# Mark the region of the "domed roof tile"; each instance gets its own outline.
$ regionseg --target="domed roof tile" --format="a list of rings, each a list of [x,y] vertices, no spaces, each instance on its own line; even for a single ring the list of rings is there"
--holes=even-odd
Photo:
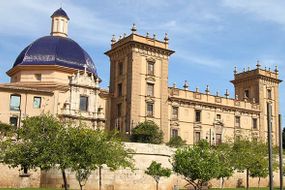
[[[86,51],[85,51],[74,41],[72,39],[58,36],[47,36],[40,38],[35,41],[26,47],[20,54],[17,58],[13,66],[14,68],[18,65],[57,65],[77,69],[82,70],[86,69],[84,67],[85,64],[87,67],[87,71],[91,72],[97,76],[96,68],[91,58]]]

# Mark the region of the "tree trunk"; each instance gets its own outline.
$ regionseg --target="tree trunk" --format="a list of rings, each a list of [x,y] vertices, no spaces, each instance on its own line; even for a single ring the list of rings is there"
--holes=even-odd
[[[67,181],[66,174],[64,169],[62,169],[62,175],[63,179],[64,187],[65,190],[68,190]]]
[[[249,172],[247,168],[246,170],[246,189],[248,190],[249,188]]]
[[[224,178],[222,176],[222,190],[224,187]]]
[[[260,178],[259,176],[258,183],[258,189],[260,189]]]
[[[80,190],[84,189],[83,188],[83,187],[80,183]]]
[[[158,184],[159,184],[157,180],[156,182],[156,190],[158,190]]]
[[[103,189],[102,188],[102,176],[101,175],[102,171],[100,170],[102,170],[102,166],[99,166],[99,190]]]

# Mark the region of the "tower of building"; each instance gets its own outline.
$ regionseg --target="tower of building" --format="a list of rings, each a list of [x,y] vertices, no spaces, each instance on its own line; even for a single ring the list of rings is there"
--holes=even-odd
[[[235,70],[234,76],[234,80],[230,81],[234,84],[236,98],[247,101],[257,103],[259,107],[260,112],[258,124],[259,128],[259,135],[261,139],[265,140],[267,135],[267,103],[272,107],[272,125],[273,143],[276,144],[278,143],[278,125],[279,103],[279,83],[282,82],[278,77],[278,71],[277,67],[272,72],[269,67],[269,69],[261,69],[259,62],[257,62],[256,69],[244,71],[239,73]]]
[[[132,128],[136,126],[140,122],[147,120],[151,120],[158,124],[159,126],[164,132],[165,137],[169,137],[168,130],[168,85],[168,60],[170,55],[174,52],[168,48],[168,39],[166,34],[164,41],[157,40],[154,34],[152,38],[148,35],[144,36],[137,34],[135,25],[133,25],[132,32],[129,36],[121,38],[117,41],[113,37],[112,42],[111,49],[105,53],[110,59],[110,83],[111,105],[111,129],[116,128],[125,133],[129,134]]]

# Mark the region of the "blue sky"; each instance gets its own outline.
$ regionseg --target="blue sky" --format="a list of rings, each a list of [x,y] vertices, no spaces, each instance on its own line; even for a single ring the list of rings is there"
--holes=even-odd
[[[170,48],[177,52],[170,58],[169,71],[169,85],[176,81],[178,87],[182,87],[184,79],[190,82],[190,89],[194,90],[197,86],[202,92],[208,84],[213,95],[218,91],[222,94],[229,89],[233,98],[233,85],[229,82],[233,77],[233,69],[236,65],[239,71],[246,67],[254,68],[258,59],[263,67],[272,67],[278,65],[281,79],[285,79],[285,0],[279,0],[178,0],[174,1],[160,0],[107,0],[103,1],[95,0],[82,0],[78,1],[72,0],[14,0],[6,1],[2,0],[0,4],[0,82],[9,82],[5,72],[10,69],[20,51],[31,42],[42,36],[49,35],[50,31],[50,15],[62,4],[64,9],[70,17],[69,30],[69,37],[76,41],[89,53],[96,65],[99,74],[103,81],[101,86],[105,88],[109,82],[109,59],[103,53],[109,49],[112,33],[118,37],[124,33],[129,34],[132,23],[136,23],[139,33],[143,35],[147,32],[156,34],[158,39],[163,39],[165,31],[169,36]],[[285,93],[284,84],[280,83],[280,91],[281,111],[285,114],[285,103],[284,98]]]

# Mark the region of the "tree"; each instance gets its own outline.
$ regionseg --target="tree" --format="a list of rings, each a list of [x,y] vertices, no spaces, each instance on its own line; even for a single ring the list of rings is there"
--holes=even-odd
[[[44,170],[56,167],[61,170],[65,189],[67,189],[67,180],[65,170],[69,168],[76,172],[76,177],[79,183],[81,189],[85,184],[92,170],[99,168],[100,173],[103,165],[107,165],[112,171],[120,167],[132,167],[132,157],[129,150],[126,150],[121,142],[112,136],[107,134],[103,131],[88,129],[82,122],[76,127],[61,123],[58,119],[53,116],[42,114],[44,115],[27,118],[23,121],[23,127],[19,131],[19,138],[16,142],[9,138],[5,142],[5,147],[3,155],[2,162],[7,164],[12,167],[20,166],[21,169],[34,169],[38,167]],[[100,176],[100,185],[101,183],[101,174]]]
[[[14,126],[4,123],[0,122],[0,162],[3,162],[3,158],[5,150],[6,149],[8,148],[12,141],[11,137],[16,137],[16,128]]]
[[[81,190],[82,190],[91,174],[91,170],[87,169],[77,169],[76,172],[75,176],[79,184]]]
[[[161,163],[157,163],[156,161],[152,161],[151,165],[147,168],[147,172],[146,170],[145,173],[153,177],[156,182],[156,190],[158,190],[158,186],[160,178],[164,176],[165,177],[169,177],[171,174],[171,169],[167,168],[163,168],[161,165]]]
[[[103,165],[105,165],[112,171],[116,170],[121,167],[121,168],[125,168],[129,167],[129,168],[133,169],[134,165],[133,164],[132,154],[130,154],[134,151],[130,149],[126,149],[125,147],[117,136],[117,135],[112,133],[108,134],[102,131],[100,136],[99,137],[98,142],[96,149],[97,153],[95,157],[97,168],[98,166],[99,174],[99,190],[101,190],[102,186],[102,171]]]
[[[35,169],[38,167],[43,170],[49,169],[57,166],[62,172],[65,189],[67,189],[67,183],[65,173],[65,169],[69,167],[70,165],[69,157],[67,155],[67,149],[68,145],[66,140],[66,128],[62,125],[58,119],[51,115],[47,114],[43,114],[43,115],[27,118],[23,121],[23,125],[18,131],[18,140],[14,141],[8,138],[6,142],[7,145],[4,153],[2,162],[11,166],[11,167],[15,167],[20,166],[20,169]]]
[[[232,162],[231,154],[232,148],[230,144],[226,143],[219,144],[216,148],[218,155],[220,163],[219,166],[219,173],[217,177],[217,179],[222,179],[222,188],[223,190],[225,178],[228,178],[233,175],[234,171],[233,165]]]
[[[185,140],[181,140],[183,139],[179,136],[173,136],[175,137],[171,137],[168,143],[165,144],[171,147],[178,148],[183,146],[186,145],[186,141]]]
[[[68,148],[68,156],[70,160],[70,166],[72,170],[76,172],[76,178],[79,184],[81,190],[86,183],[88,179],[91,174],[91,171],[97,169],[96,158],[97,152],[97,148],[100,138],[101,132],[86,128],[84,125],[81,124],[77,127],[71,127],[67,129],[68,133],[68,135],[66,139],[68,143],[67,150]]]
[[[159,128],[155,122],[148,120],[138,124],[132,131],[131,139],[133,142],[137,142],[148,143],[158,144],[162,143],[163,137],[163,133]]]
[[[248,190],[249,186],[249,176],[254,177],[259,177],[259,181],[260,181],[260,177],[266,177],[268,174],[268,160],[267,145],[259,141],[251,141],[248,139],[244,139],[240,138],[242,139],[236,139],[233,145],[232,156],[234,162],[233,163],[234,168],[238,170],[242,171],[246,170],[246,174],[247,178],[246,183],[246,187]],[[273,161],[275,160],[274,158]]]
[[[16,127],[5,123],[0,122],[0,141],[4,139],[4,137],[9,137],[13,136],[16,132]]]
[[[183,148],[177,150],[173,158],[173,170],[177,173],[183,175],[185,179],[188,183],[188,185],[192,185],[195,189],[200,190],[205,183],[214,178],[217,178],[219,174],[219,166],[220,164],[219,157],[216,151],[210,147],[207,141],[202,140],[191,148],[190,146]]]
[[[251,164],[249,168],[249,175],[252,177],[258,177],[258,189],[260,186],[260,178],[264,178],[268,176],[269,175],[269,171],[268,152],[268,148],[266,144],[258,141],[252,141],[253,156],[251,162]],[[273,170],[276,170],[278,165],[276,159],[275,155],[273,155],[273,160],[272,158],[273,164]]]
[[[283,128],[282,133],[282,148],[285,149],[285,128]]]

